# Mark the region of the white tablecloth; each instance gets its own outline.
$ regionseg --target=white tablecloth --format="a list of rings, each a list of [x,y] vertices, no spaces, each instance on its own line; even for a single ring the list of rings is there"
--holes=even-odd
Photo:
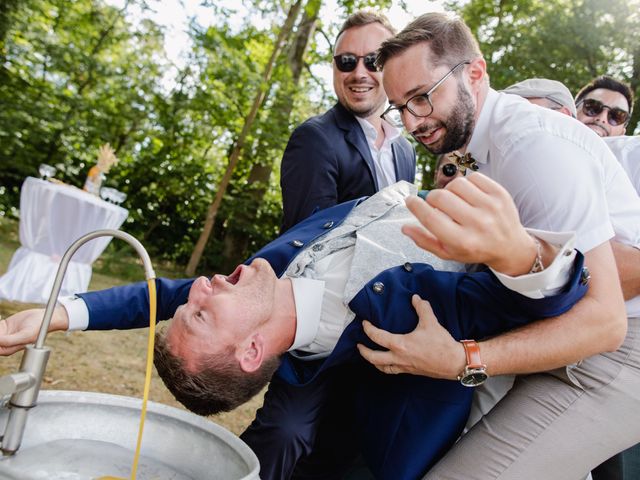
[[[0,279],[0,299],[4,299],[24,302],[45,303],[49,298],[60,260],[70,245],[86,233],[100,229],[118,229],[129,215],[126,209],[104,201],[75,187],[50,182],[28,177],[22,185],[20,200],[20,241],[22,246],[14,253],[7,272]],[[111,237],[102,237],[92,240],[83,246],[74,254],[65,275],[60,295],[69,295],[87,290],[91,278],[92,270],[91,265],[98,257],[110,242]]]

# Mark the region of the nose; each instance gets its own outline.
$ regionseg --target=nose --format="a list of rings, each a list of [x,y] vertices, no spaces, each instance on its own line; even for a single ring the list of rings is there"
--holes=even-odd
[[[207,277],[201,276],[196,279],[193,284],[189,292],[189,301],[196,301],[204,296],[210,294],[211,290],[211,285],[209,280]]]
[[[606,107],[604,107],[600,113],[600,114],[596,116],[596,120],[600,122],[600,123],[607,124],[608,120],[607,121],[608,112],[608,108]]]
[[[424,118],[417,117],[410,112],[406,107],[401,112],[401,119],[403,124],[407,131],[411,133],[418,127],[422,124]]]
[[[364,62],[364,58],[359,58],[356,63],[356,67],[352,73],[357,76],[360,77],[368,77],[371,72],[365,67]]]

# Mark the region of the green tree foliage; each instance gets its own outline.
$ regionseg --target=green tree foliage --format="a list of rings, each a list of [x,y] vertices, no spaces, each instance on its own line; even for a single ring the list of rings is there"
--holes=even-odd
[[[528,78],[539,77],[560,80],[574,93],[596,76],[607,74],[631,83],[636,95],[635,113],[628,131],[633,132],[637,126],[640,113],[640,77],[640,0],[610,0],[606,2],[595,0],[475,0],[459,6],[455,5],[463,2],[451,2],[450,8],[458,10],[461,15],[479,40],[488,65],[492,86],[499,89]]]
[[[138,32],[131,32],[124,19],[124,11],[87,1],[77,2],[50,1],[25,3],[17,10],[7,34],[5,45],[6,59],[6,75],[0,85],[0,168],[3,190],[1,203],[4,208],[17,205],[18,187],[26,176],[35,174],[39,163],[55,164],[61,172],[60,178],[81,186],[89,166],[94,163],[98,146],[108,141],[118,150],[136,140],[135,135],[149,118],[154,86],[151,80],[160,76],[160,67],[154,57],[161,53],[161,34],[154,24],[146,21]]]
[[[109,173],[106,183],[129,194],[125,204],[131,214],[123,228],[142,240],[152,255],[186,265],[202,229],[202,223],[222,181],[230,154],[260,87],[266,93],[244,143],[199,267],[200,273],[225,269],[277,235],[280,223],[279,161],[292,129],[310,116],[323,112],[336,100],[331,89],[314,76],[315,66],[330,65],[332,44],[342,18],[361,7],[387,8],[391,1],[341,0],[337,20],[329,23],[320,16],[323,0],[306,0],[266,86],[261,78],[292,1],[246,0],[233,7],[223,7],[215,0],[204,1],[216,23],[205,28],[192,21],[193,48],[182,67],[171,66],[164,56],[164,30],[149,20],[140,21],[132,12],[147,9],[145,0],[123,0],[117,8],[99,0],[6,0],[0,4],[0,214],[17,214],[20,185],[27,175],[36,175],[39,162],[58,166],[58,179],[81,187],[101,143],[110,142],[121,161]],[[474,0],[453,3],[477,35],[488,62],[493,87],[500,88],[528,77],[539,76],[563,80],[573,92],[597,74],[608,73],[631,82],[640,94],[639,0],[555,0]],[[429,165],[434,160],[419,150],[423,186],[430,181]],[[637,104],[632,122],[636,125],[640,109]],[[243,21],[228,21],[241,12]]]

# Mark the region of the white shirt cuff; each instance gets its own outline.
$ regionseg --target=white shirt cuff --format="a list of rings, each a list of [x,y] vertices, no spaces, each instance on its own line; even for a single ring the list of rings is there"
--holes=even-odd
[[[574,249],[576,237],[575,232],[551,232],[527,228],[528,233],[558,248],[558,252],[552,263],[541,272],[526,274],[514,277],[497,272],[491,269],[501,283],[508,288],[529,298],[541,298],[554,295],[564,288],[570,278],[576,253]]]
[[[68,331],[81,330],[85,330],[88,328],[89,318],[89,313],[86,304],[82,298],[74,296],[67,296],[58,298],[58,303],[62,305],[66,309],[69,321],[69,326]]]

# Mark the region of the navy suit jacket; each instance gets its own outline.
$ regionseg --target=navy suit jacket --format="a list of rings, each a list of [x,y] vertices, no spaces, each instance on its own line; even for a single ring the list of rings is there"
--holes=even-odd
[[[281,231],[283,232],[318,210],[351,200],[372,195],[379,190],[372,157],[364,132],[354,116],[339,103],[323,114],[309,119],[293,131],[283,155],[281,166],[281,183],[283,206],[283,219]],[[402,135],[392,144],[397,182],[403,179],[413,184],[415,176],[416,162],[414,149]]]
[[[370,281],[348,305],[357,317],[345,330],[332,353],[323,362],[304,362],[286,353],[277,374],[286,384],[309,387],[319,376],[330,375],[332,366],[361,363],[364,374],[353,381],[357,396],[354,420],[361,437],[363,455],[375,475],[380,478],[418,478],[456,441],[467,419],[473,390],[462,386],[458,382],[411,375],[385,375],[374,370],[359,355],[355,346],[357,342],[373,345],[361,329],[361,320],[366,319],[390,332],[405,333],[414,329],[418,320],[411,303],[411,295],[416,293],[430,302],[438,320],[457,339],[491,336],[537,319],[562,314],[585,294],[587,287],[581,282],[582,256],[578,253],[572,278],[565,290],[557,295],[537,300],[527,298],[504,287],[490,271],[470,273],[440,272],[425,264],[404,265],[386,270]],[[145,282],[82,295],[90,312],[89,329],[134,328],[148,325],[148,299]],[[322,211],[308,218],[266,246],[254,256],[267,259],[279,276],[290,262],[304,245],[338,225],[358,201],[351,201]],[[170,318],[178,306],[186,302],[192,280],[175,280],[157,279],[158,319]],[[372,287],[377,281],[385,285],[381,293]]]

